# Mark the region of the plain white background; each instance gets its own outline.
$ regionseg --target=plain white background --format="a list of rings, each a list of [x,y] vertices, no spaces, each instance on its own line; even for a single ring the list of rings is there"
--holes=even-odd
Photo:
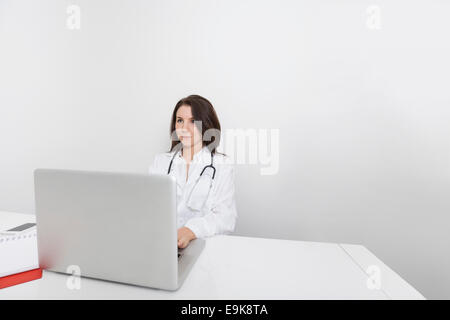
[[[34,214],[33,169],[41,167],[146,173],[155,154],[169,150],[169,118],[177,100],[190,94],[200,94],[213,102],[224,129],[279,129],[279,172],[274,175],[261,175],[262,164],[238,164],[236,170],[236,185],[239,216],[236,234],[260,237],[363,244],[428,298],[450,298],[450,240],[448,235],[450,202],[450,69],[449,56],[450,4],[446,1],[331,1],[194,0],[120,1],[0,0],[0,210]],[[78,5],[81,10],[81,29],[67,28],[67,6]]]

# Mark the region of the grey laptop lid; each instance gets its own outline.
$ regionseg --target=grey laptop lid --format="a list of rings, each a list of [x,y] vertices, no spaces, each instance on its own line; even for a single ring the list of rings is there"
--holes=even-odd
[[[167,175],[147,175],[124,173],[94,172],[72,170],[36,169],[34,173],[35,183],[35,195],[38,247],[40,266],[48,270],[65,273],[72,272],[72,266],[78,267],[82,276],[170,290],[176,290],[180,284],[178,277],[176,209],[176,184],[174,178]]]

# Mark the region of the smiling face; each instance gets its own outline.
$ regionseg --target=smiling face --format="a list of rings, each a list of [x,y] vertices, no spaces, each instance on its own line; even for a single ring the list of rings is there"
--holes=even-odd
[[[194,121],[191,110],[191,107],[187,105],[183,105],[177,110],[176,114],[175,125],[176,133],[180,140],[183,144],[183,147],[191,147],[198,144],[202,144],[202,134],[194,123]]]

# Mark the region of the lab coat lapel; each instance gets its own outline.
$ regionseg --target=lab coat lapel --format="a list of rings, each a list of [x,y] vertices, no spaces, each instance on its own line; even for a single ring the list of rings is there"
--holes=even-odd
[[[201,172],[205,166],[210,164],[211,160],[210,157],[211,159],[210,153],[207,147],[205,146],[200,150],[198,155],[194,155],[194,159],[191,163],[189,171],[189,179],[191,183],[194,183],[197,179],[200,176]]]
[[[181,189],[188,183],[195,183],[196,179],[200,176],[201,170],[207,165],[211,164],[211,155],[209,149],[205,146],[196,154],[194,156],[189,166],[188,179],[187,182],[185,176],[181,179],[176,178],[177,186]],[[175,157],[173,163],[173,167],[170,173],[173,177],[179,177],[178,170],[185,172],[186,168],[179,167],[187,165],[186,164],[182,157],[181,152],[179,152]],[[170,159],[174,154],[172,153]]]
[[[190,194],[187,205],[190,209],[196,211],[200,211],[208,197],[212,184],[209,170],[205,170],[205,171],[201,177],[200,175],[204,167],[211,164],[211,154],[208,148],[204,147],[198,155],[193,159],[193,163],[192,172],[189,173],[189,182],[191,185],[192,189],[190,190]]]
[[[179,174],[180,166],[183,165],[182,159],[180,157],[180,153],[179,153],[173,158],[173,162],[171,170],[169,174],[175,178],[178,190],[179,195],[180,194],[183,187],[184,187],[185,181],[182,181],[184,180],[178,178]],[[174,153],[173,151],[170,155],[170,158],[171,160],[174,154]],[[170,159],[169,162],[170,164]]]

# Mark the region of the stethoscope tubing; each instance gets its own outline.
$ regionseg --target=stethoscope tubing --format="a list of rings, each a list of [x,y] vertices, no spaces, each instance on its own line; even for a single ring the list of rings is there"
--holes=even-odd
[[[207,168],[209,167],[213,169],[213,172],[212,179],[214,179],[216,171],[216,169],[213,164],[213,152],[211,152],[211,164],[204,167],[200,174],[201,177],[202,175]],[[169,174],[173,163],[173,161],[176,155],[178,154],[179,150],[177,150],[174,154],[170,162],[169,167],[167,173],[168,174]]]

